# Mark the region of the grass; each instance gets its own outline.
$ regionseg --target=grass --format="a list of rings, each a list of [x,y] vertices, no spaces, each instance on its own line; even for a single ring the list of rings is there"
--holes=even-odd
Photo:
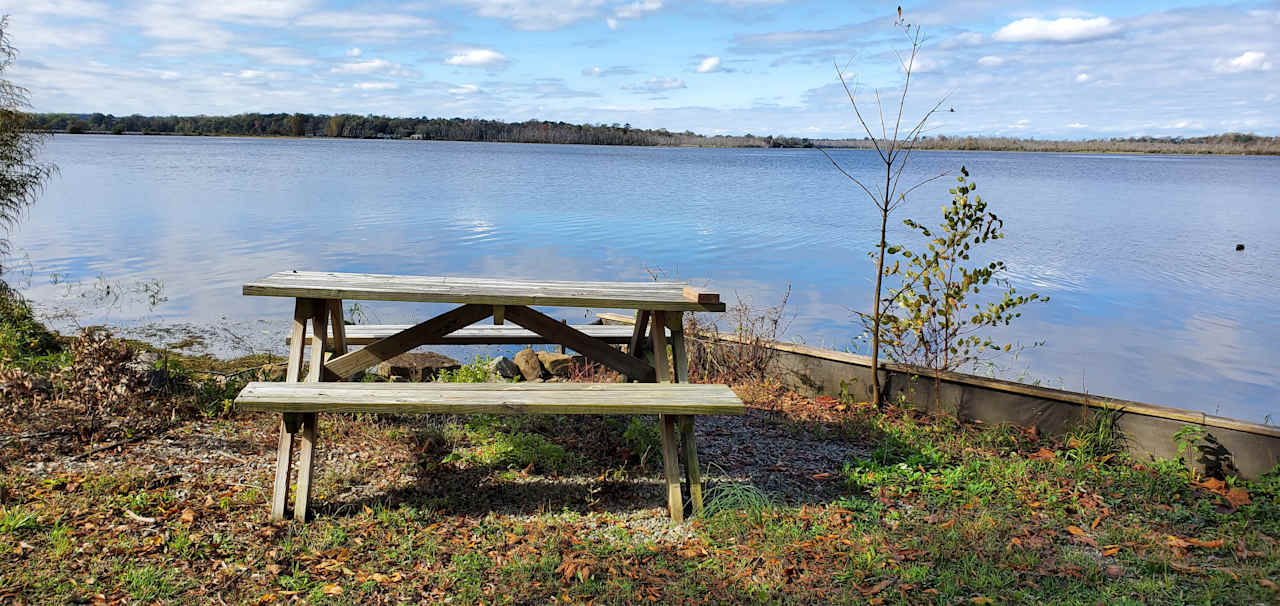
[[[317,519],[307,524],[268,522],[266,514],[277,420],[266,415],[238,416],[210,410],[156,439],[98,453],[86,463],[69,460],[64,449],[37,442],[8,443],[0,467],[0,603],[123,602],[127,603],[330,604],[431,602],[475,603],[1064,604],[1260,604],[1280,601],[1280,469],[1256,481],[1231,480],[1223,486],[1245,491],[1249,502],[1233,506],[1177,460],[1136,460],[1123,452],[1110,417],[1100,414],[1060,441],[1012,425],[977,426],[908,409],[809,399],[758,384],[738,389],[779,433],[856,443],[861,454],[811,481],[839,487],[831,498],[783,499],[721,468],[707,452],[706,513],[681,527],[667,523],[655,468],[658,441],[651,417],[496,416],[424,417],[324,416]],[[213,399],[233,388],[172,358],[193,389]],[[1205,437],[1182,431],[1188,457],[1204,451]],[[762,465],[788,462],[760,440]],[[479,360],[452,379],[476,378]]]

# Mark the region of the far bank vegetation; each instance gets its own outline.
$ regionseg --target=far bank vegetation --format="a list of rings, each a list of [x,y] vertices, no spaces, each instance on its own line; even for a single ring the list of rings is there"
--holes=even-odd
[[[870,139],[818,139],[756,134],[706,136],[689,131],[674,132],[663,129],[640,129],[627,124],[580,124],[534,120],[519,122],[465,118],[394,117],[350,114],[250,113],[227,116],[161,116],[49,113],[29,115],[25,127],[38,131],[68,133],[174,135],[205,136],[269,136],[407,139],[464,141],[641,146],[729,147],[752,148],[830,148],[873,149]],[[1013,151],[1058,152],[1280,155],[1280,138],[1243,133],[1226,133],[1200,137],[1139,137],[1056,141],[1007,137],[921,136],[915,150]]]

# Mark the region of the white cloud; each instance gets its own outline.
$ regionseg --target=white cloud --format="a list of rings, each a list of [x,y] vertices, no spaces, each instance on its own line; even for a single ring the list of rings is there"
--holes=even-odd
[[[641,18],[650,13],[660,10],[663,6],[662,0],[639,0],[632,3],[616,7],[614,11],[614,17],[621,19],[636,19]]]
[[[487,49],[472,49],[454,55],[445,60],[445,63],[449,65],[469,67],[498,67],[506,64],[508,60],[503,54],[493,50]]]
[[[1080,129],[1087,128],[1089,125],[1078,122],[1074,122],[1066,125],[1067,128],[1076,129]]]
[[[1002,27],[992,35],[993,39],[1003,42],[1053,42],[1062,43],[1086,41],[1111,35],[1119,30],[1108,17],[1085,18],[1065,17],[1051,20],[1036,18],[1028,18],[1020,19]]]
[[[584,68],[581,73],[585,76],[592,77],[603,77],[623,75],[631,75],[636,73],[636,70],[625,66],[616,66],[608,68],[602,68],[598,66],[593,66],[588,68]]]
[[[702,60],[696,68],[695,71],[699,73],[709,73],[719,71],[721,70],[721,61],[719,57],[713,56]]]
[[[389,82],[359,82],[352,84],[352,87],[358,89],[367,91],[378,90],[388,90],[397,88],[397,84]]]
[[[1080,73],[1076,75],[1075,80],[1076,83],[1085,83],[1089,81],[1092,77],[1087,73]]]
[[[301,14],[311,6],[311,0],[219,0],[207,2],[179,2],[196,18],[216,21],[233,22],[260,26],[267,22],[283,25],[287,20]]]
[[[495,18],[511,21],[516,29],[529,30],[553,30],[586,19],[598,17],[601,9],[605,4],[604,0],[449,0],[454,4],[470,7],[481,17]]]
[[[984,67],[997,67],[1006,62],[1002,57],[987,55],[989,56],[984,56],[977,60],[978,64]]]
[[[626,89],[636,91],[653,93],[686,88],[684,81],[678,78],[662,77],[654,77],[642,83],[627,86]]]
[[[258,59],[270,65],[289,66],[306,66],[314,64],[314,60],[300,54],[292,48],[280,46],[271,46],[269,47],[249,47],[240,49],[241,53]]]
[[[395,40],[438,35],[441,31],[439,24],[433,20],[408,14],[398,13],[370,13],[346,11],[327,11],[303,15],[293,22],[298,27],[336,32],[350,38],[366,40]]]
[[[450,94],[462,96],[474,94],[480,92],[478,86],[471,84],[465,84],[446,90]]]
[[[1214,65],[1214,71],[1218,73],[1238,73],[1248,71],[1263,71],[1270,70],[1272,66],[1271,62],[1266,60],[1266,53],[1259,51],[1247,51],[1239,56],[1231,59],[1218,59]]]
[[[340,64],[332,67],[330,72],[344,74],[360,74],[385,73],[394,76],[417,76],[417,73],[397,63],[381,59],[369,59],[371,60],[356,61]]]
[[[267,72],[260,70],[246,69],[240,71],[236,76],[242,79],[258,79],[265,76]]]
[[[26,18],[19,27],[14,27],[12,19],[6,33],[15,47],[24,50],[36,50],[52,48],[84,49],[88,47],[106,44],[108,39],[104,30],[97,26],[50,26],[35,18]]]
[[[83,0],[0,0],[0,13],[33,14],[42,14],[53,15],[71,18],[106,19],[109,14],[108,7],[102,3]]]
[[[983,34],[976,32],[964,32],[943,41],[940,46],[944,49],[965,46],[974,46],[982,43],[984,39]]]
[[[356,46],[345,51],[345,55],[349,57],[358,57],[362,55],[362,50]]]
[[[616,19],[611,17],[606,19],[606,24],[610,30],[617,30],[619,26],[619,21]]]

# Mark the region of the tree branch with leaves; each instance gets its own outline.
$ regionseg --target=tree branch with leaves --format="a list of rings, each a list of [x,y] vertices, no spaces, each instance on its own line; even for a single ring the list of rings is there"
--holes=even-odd
[[[56,171],[55,165],[38,161],[38,154],[45,136],[25,129],[27,115],[23,110],[29,106],[27,90],[2,77],[16,59],[17,51],[10,43],[8,35],[8,15],[0,19],[0,259],[9,253],[10,243],[7,237],[9,232],[40,193],[44,184]],[[0,294],[8,290],[0,279]],[[0,265],[0,277],[5,269]]]
[[[879,405],[882,399],[879,366],[882,315],[893,300],[882,298],[887,242],[886,237],[889,215],[907,201],[907,196],[920,187],[943,176],[945,172],[904,185],[902,181],[912,153],[917,147],[929,121],[941,108],[947,97],[941,98],[917,120],[904,123],[907,99],[919,53],[926,40],[920,26],[905,23],[900,7],[894,25],[902,30],[910,44],[910,51],[905,55],[894,51],[904,76],[894,115],[886,117],[879,90],[872,90],[879,126],[878,135],[869,123],[858,100],[856,80],[851,84],[844,70],[835,64],[836,73],[862,129],[872,144],[883,170],[883,180],[877,176],[875,180],[860,178],[844,167],[824,149],[818,148],[837,170],[856,185],[880,212],[879,239],[871,254],[876,266],[873,306],[869,314],[859,314],[864,321],[869,321],[872,341],[872,401]]]

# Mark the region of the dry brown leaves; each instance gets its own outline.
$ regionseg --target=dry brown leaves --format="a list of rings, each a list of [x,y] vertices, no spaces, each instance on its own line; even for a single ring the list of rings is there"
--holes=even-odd
[[[1235,508],[1250,504],[1252,502],[1249,494],[1245,489],[1237,487],[1230,486],[1222,480],[1215,478],[1208,478],[1193,484],[1224,498],[1225,501]]]

